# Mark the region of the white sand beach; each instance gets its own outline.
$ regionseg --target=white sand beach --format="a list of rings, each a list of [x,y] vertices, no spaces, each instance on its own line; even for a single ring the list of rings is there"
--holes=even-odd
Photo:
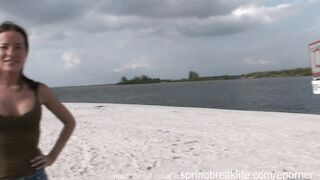
[[[188,172],[231,172],[244,171],[252,174],[256,172],[286,173],[310,172],[314,180],[320,179],[320,115],[315,115],[288,113],[261,112],[212,109],[138,105],[118,104],[64,103],[74,115],[77,121],[77,128],[57,161],[51,166],[47,168],[49,178],[55,180],[70,179],[81,180],[136,179],[169,179]],[[47,153],[55,141],[63,125],[43,106],[42,132],[40,146],[44,153]]]

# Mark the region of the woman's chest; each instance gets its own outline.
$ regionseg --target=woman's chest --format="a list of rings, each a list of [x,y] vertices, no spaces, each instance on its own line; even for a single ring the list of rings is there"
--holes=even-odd
[[[32,94],[27,92],[18,94],[14,94],[9,92],[0,92],[0,115],[5,116],[19,116],[24,114],[30,111],[33,107],[35,103],[35,99]]]

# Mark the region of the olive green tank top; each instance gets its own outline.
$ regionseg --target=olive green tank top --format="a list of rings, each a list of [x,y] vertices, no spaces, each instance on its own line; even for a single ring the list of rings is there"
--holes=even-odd
[[[35,90],[35,100],[33,108],[25,114],[18,116],[6,116],[0,115],[0,179],[8,179],[21,176],[25,176],[30,175],[37,170],[31,166],[30,160],[42,153],[38,147],[40,132],[41,105],[38,99],[37,93]]]

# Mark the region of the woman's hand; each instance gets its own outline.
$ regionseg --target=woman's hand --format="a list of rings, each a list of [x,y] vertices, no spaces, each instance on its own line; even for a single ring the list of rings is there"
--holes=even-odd
[[[30,161],[32,167],[36,167],[36,169],[41,169],[45,167],[49,166],[53,164],[55,160],[56,159],[49,155],[42,155],[42,154],[34,158]]]

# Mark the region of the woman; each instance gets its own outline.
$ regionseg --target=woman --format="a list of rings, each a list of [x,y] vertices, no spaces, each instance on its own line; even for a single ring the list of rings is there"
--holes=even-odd
[[[47,179],[44,168],[53,164],[62,150],[72,133],[75,127],[75,120],[71,114],[60,102],[47,85],[32,80],[23,75],[23,69],[28,53],[29,48],[28,37],[24,29],[18,25],[11,22],[5,22],[0,25],[0,179]],[[41,117],[41,105],[45,105],[64,125],[64,127],[51,151],[47,155],[43,155],[38,147],[39,135],[40,134],[39,125]]]

